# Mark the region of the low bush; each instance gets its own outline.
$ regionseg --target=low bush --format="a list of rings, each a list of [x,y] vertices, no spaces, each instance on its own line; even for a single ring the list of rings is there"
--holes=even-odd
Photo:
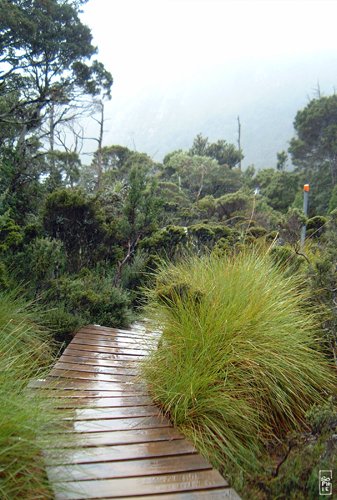
[[[68,314],[78,317],[80,322],[93,323],[114,327],[126,327],[132,321],[133,317],[131,309],[131,299],[127,291],[114,287],[112,283],[113,281],[112,274],[107,274],[91,271],[87,269],[79,275],[65,275],[58,279],[51,282],[51,286],[46,295],[46,299],[51,307],[58,307],[60,303]]]
[[[53,335],[55,340],[58,342],[64,342],[67,344],[72,340],[74,332],[78,330],[80,327],[84,326],[88,323],[87,319],[78,314],[76,315],[72,314],[66,310],[65,306],[61,303],[54,307],[45,311],[42,316],[41,319],[43,322]]]
[[[315,315],[305,307],[307,300],[303,283],[296,276],[286,277],[280,266],[275,265],[269,256],[263,256],[247,251],[232,257],[227,255],[192,258],[179,264],[165,266],[157,273],[155,289],[149,291],[149,315],[155,318],[164,329],[159,346],[144,365],[144,373],[154,399],[171,419],[215,465],[223,469],[234,464],[247,472],[259,470],[263,455],[271,441],[285,436],[287,432],[301,429],[305,424],[306,412],[314,404],[321,404],[333,386],[333,375],[324,357],[318,350]]]

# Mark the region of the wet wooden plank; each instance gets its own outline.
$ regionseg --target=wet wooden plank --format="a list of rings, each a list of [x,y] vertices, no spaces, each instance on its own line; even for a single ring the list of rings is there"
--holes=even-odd
[[[160,417],[160,413],[158,407],[151,405],[146,406],[139,406],[131,407],[133,406],[126,407],[124,406],[116,408],[100,409],[93,409],[87,408],[81,409],[77,409],[71,412],[71,416],[68,416],[67,419],[72,419],[77,421],[90,420],[111,419],[118,418],[116,419],[135,417],[143,417],[156,416]]]
[[[140,357],[148,355],[148,350],[144,350],[128,348],[110,347],[106,347],[97,345],[93,346],[85,343],[79,343],[72,341],[71,344],[71,349],[75,348],[76,350],[87,351],[98,353],[119,354],[134,356]]]
[[[209,488],[224,487],[228,484],[217,471],[211,470],[197,471],[165,475],[154,475],[149,477],[123,478],[100,480],[95,480],[68,482],[55,482],[56,499],[61,500],[75,500],[83,498],[91,499],[98,498],[120,498],[130,496],[149,494],[157,494],[170,492],[187,491]]]
[[[134,346],[141,346],[143,345],[148,346],[156,345],[158,341],[150,338],[146,339],[139,337],[135,338],[124,336],[120,334],[112,335],[101,335],[99,332],[95,333],[83,333],[79,332],[74,339],[79,340],[79,339],[84,340],[90,340],[106,342],[118,342],[128,344]]]
[[[103,329],[85,327],[78,331],[74,337],[80,334],[84,335],[85,334],[98,334],[102,336],[109,336],[107,337],[116,336],[126,338],[143,340],[146,339],[152,340],[158,338],[159,334],[155,335],[148,333],[143,333],[139,331],[126,330],[112,329],[108,331]]]
[[[79,370],[74,370],[70,368],[55,368],[50,372],[49,377],[66,378],[76,380],[78,379],[83,380],[93,381],[114,382],[118,382],[122,384],[126,383],[131,385],[135,384],[139,385],[141,382],[135,377],[129,375],[117,374],[96,373],[83,371]]]
[[[50,397],[59,399],[61,404],[65,401],[73,401],[76,405],[76,400],[92,402],[94,404],[95,400],[102,400],[130,398],[148,398],[148,394],[134,394],[136,393],[127,394],[126,392],[116,391],[105,391],[83,390],[62,388],[58,389],[50,389],[49,384],[44,386],[37,386],[38,389],[44,391],[44,397]]]
[[[241,500],[237,493],[231,488],[221,488],[219,489],[211,489],[188,492],[183,492],[167,494],[162,494],[155,497],[152,496],[148,495],[144,496],[128,497],[129,500],[154,500],[154,498],[158,500],[223,500]],[[107,499],[112,497],[106,497]]]
[[[71,423],[71,430],[75,432],[98,432],[124,430],[155,428],[167,427],[171,425],[168,419],[164,417],[154,417],[135,417],[115,419],[109,419],[82,421],[75,421]]]
[[[37,386],[48,396],[58,398],[58,408],[67,410],[62,433],[58,433],[57,447],[51,445],[44,451],[48,474],[54,489],[56,499],[105,498],[162,498],[166,497],[187,498],[207,498],[212,498],[213,492],[218,499],[220,494],[230,492],[227,483],[196,450],[171,424],[160,412],[150,399],[146,385],[139,377],[141,363],[156,345],[160,333],[152,335],[140,327],[134,330],[115,329],[89,325],[78,332],[46,379],[38,382]]]
[[[61,435],[58,441],[58,448],[72,448],[76,447],[81,448],[91,447],[110,446],[110,448],[117,445],[128,445],[138,443],[151,443],[161,441],[165,441],[170,442],[174,440],[184,440],[183,436],[175,429],[171,427],[167,427],[165,428],[128,430],[122,431],[112,431],[92,433],[86,433],[76,434],[74,438],[71,442],[66,438],[62,439]],[[167,453],[167,446],[165,443],[162,449],[164,454]],[[179,447],[174,449],[172,454],[179,454]],[[195,451],[193,447],[189,446],[188,450]],[[55,445],[51,445],[50,448],[55,448]],[[186,451],[186,441],[184,446]]]
[[[37,386],[42,388],[44,387],[50,391],[54,389],[59,391],[60,389],[67,390],[72,390],[77,389],[81,391],[94,391],[102,393],[103,391],[114,392],[114,396],[133,395],[147,395],[148,393],[146,389],[142,385],[132,384],[132,385],[115,382],[90,381],[84,380],[78,380],[54,378],[54,380],[52,377],[40,382]]]
[[[78,345],[75,349],[71,344],[64,351],[63,355],[78,356],[87,358],[91,359],[112,360],[123,361],[127,361],[128,363],[133,362],[139,363],[141,356],[136,356],[114,353],[96,352],[88,350],[80,350]]]
[[[170,457],[164,457],[149,459],[121,461],[115,462],[99,462],[92,464],[81,464],[62,466],[47,467],[48,477],[53,481],[77,481],[97,479],[103,479],[144,476],[148,476],[200,470],[210,470],[211,467],[207,461],[198,454],[185,455]]]
[[[54,367],[55,369],[62,370],[72,370],[85,372],[89,373],[104,374],[113,374],[120,375],[133,376],[137,375],[138,371],[136,369],[117,367],[97,366],[89,364],[72,363],[65,361],[65,357],[63,357],[61,362],[57,362]]]
[[[82,331],[73,338],[76,338],[98,340],[106,341],[109,342],[109,341],[129,343],[133,345],[140,345],[144,344],[149,345],[157,345],[160,337],[156,338],[150,337],[145,337],[134,335],[131,336],[127,334],[123,333],[108,334],[101,332],[82,332]]]
[[[98,397],[94,398],[86,398],[82,397],[74,398],[63,398],[57,402],[57,408],[85,408],[89,409],[102,408],[102,409],[107,408],[113,409],[114,408],[123,408],[141,406],[153,405],[152,400],[147,396],[128,396],[124,397],[108,397],[102,398]]]
[[[144,343],[140,345],[137,343],[131,343],[121,342],[117,340],[100,340],[92,339],[85,337],[78,337],[80,338],[75,337],[72,342],[72,345],[76,347],[77,344],[90,346],[97,347],[103,347],[116,348],[119,350],[125,350],[126,354],[129,350],[142,351],[146,352],[151,349],[151,345]]]
[[[60,362],[65,363],[74,363],[84,365],[82,366],[104,367],[120,368],[129,370],[137,373],[138,369],[137,365],[131,362],[125,360],[107,359],[102,359],[95,357],[94,358],[79,356],[73,356],[66,354],[68,353],[63,353],[62,358],[60,358]]]
[[[59,465],[119,461],[124,461],[147,458],[156,458],[166,456],[177,456],[196,453],[196,451],[192,444],[183,439],[174,439],[176,440],[149,442],[136,442],[136,444],[119,444],[108,446],[100,446],[84,448],[80,447],[68,450],[60,449],[53,449],[45,453],[46,461],[48,465]],[[147,434],[143,433],[144,437]]]

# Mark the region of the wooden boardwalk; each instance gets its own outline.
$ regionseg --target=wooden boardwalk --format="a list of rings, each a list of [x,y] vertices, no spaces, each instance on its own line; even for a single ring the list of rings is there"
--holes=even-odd
[[[222,477],[170,423],[160,412],[150,399],[144,382],[137,377],[140,363],[156,343],[156,334],[150,334],[139,326],[129,330],[112,329],[99,326],[89,326],[79,330],[45,381],[40,381],[39,386],[58,398],[58,407],[69,410],[64,434],[60,435],[57,448],[45,450],[48,476],[57,499],[93,499],[124,498],[174,500],[211,499],[240,499],[235,492]]]

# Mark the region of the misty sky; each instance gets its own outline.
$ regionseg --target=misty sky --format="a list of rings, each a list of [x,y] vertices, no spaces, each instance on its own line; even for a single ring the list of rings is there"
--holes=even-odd
[[[216,79],[219,71],[226,72],[226,79],[235,88],[235,76],[246,67],[258,66],[261,80],[277,62],[278,69],[289,62],[301,58],[319,58],[321,54],[337,54],[336,20],[337,16],[337,1],[281,0],[260,1],[250,0],[243,1],[217,0],[89,0],[81,19],[91,28],[95,43],[99,49],[98,57],[112,74],[114,78],[111,102],[106,106],[107,121],[105,143],[123,142],[130,147],[130,141],[141,141],[136,127],[139,120],[137,106],[142,101],[151,103],[151,95],[160,92],[162,96],[172,93],[170,102],[174,107],[174,89],[190,89],[204,79]],[[310,74],[311,88],[303,88],[304,98],[312,89],[321,75]],[[335,82],[329,80],[321,82],[327,94],[332,92]],[[246,89],[242,88],[242,99],[247,101],[248,83]],[[151,154],[155,151],[145,151]]]

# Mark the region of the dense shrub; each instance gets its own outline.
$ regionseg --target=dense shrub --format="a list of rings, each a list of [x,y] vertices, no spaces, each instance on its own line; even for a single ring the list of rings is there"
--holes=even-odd
[[[307,236],[313,238],[317,238],[321,236],[324,233],[326,224],[327,224],[328,220],[326,217],[320,216],[315,216],[307,220]]]
[[[288,431],[300,429],[304,422],[306,412],[312,404],[324,402],[324,392],[332,389],[332,374],[323,356],[317,350],[315,316],[306,310],[306,296],[301,282],[295,277],[285,277],[280,267],[274,265],[269,258],[248,251],[235,256],[194,258],[180,264],[166,266],[158,273],[155,290],[149,292],[151,302],[150,311],[164,328],[159,349],[153,353],[143,369],[154,399],[172,419],[217,466],[224,467],[231,461],[250,471],[257,465],[260,455],[272,438],[284,436]]]
[[[131,304],[131,300],[127,291],[112,286],[112,277],[109,275],[105,276],[85,269],[80,275],[70,276],[65,275],[58,279],[51,282],[51,287],[48,291],[46,296],[48,301],[56,306],[63,304],[65,311],[79,317],[81,322],[93,323],[115,327],[127,326],[132,321]]]
[[[49,195],[46,201],[43,219],[44,223],[44,227],[49,237],[58,239],[62,241],[68,258],[68,270],[71,272],[79,271],[82,266],[87,265],[93,261],[93,257],[97,246],[103,239],[105,235],[102,216],[99,212],[97,205],[94,200],[78,189],[58,189]]]
[[[73,314],[66,310],[64,304],[60,303],[51,308],[46,310],[42,316],[43,324],[47,326],[49,330],[53,333],[55,339],[59,342],[65,342],[68,344],[72,339],[75,331],[79,329],[81,326],[85,326],[88,322],[87,319],[78,314]]]
[[[13,269],[13,273],[18,281],[26,283],[27,288],[32,290],[33,294],[39,292],[48,286],[50,280],[58,277],[64,272],[66,265],[66,258],[63,243],[59,240],[47,237],[33,239],[29,244],[23,246],[22,250],[11,257],[7,259]]]

